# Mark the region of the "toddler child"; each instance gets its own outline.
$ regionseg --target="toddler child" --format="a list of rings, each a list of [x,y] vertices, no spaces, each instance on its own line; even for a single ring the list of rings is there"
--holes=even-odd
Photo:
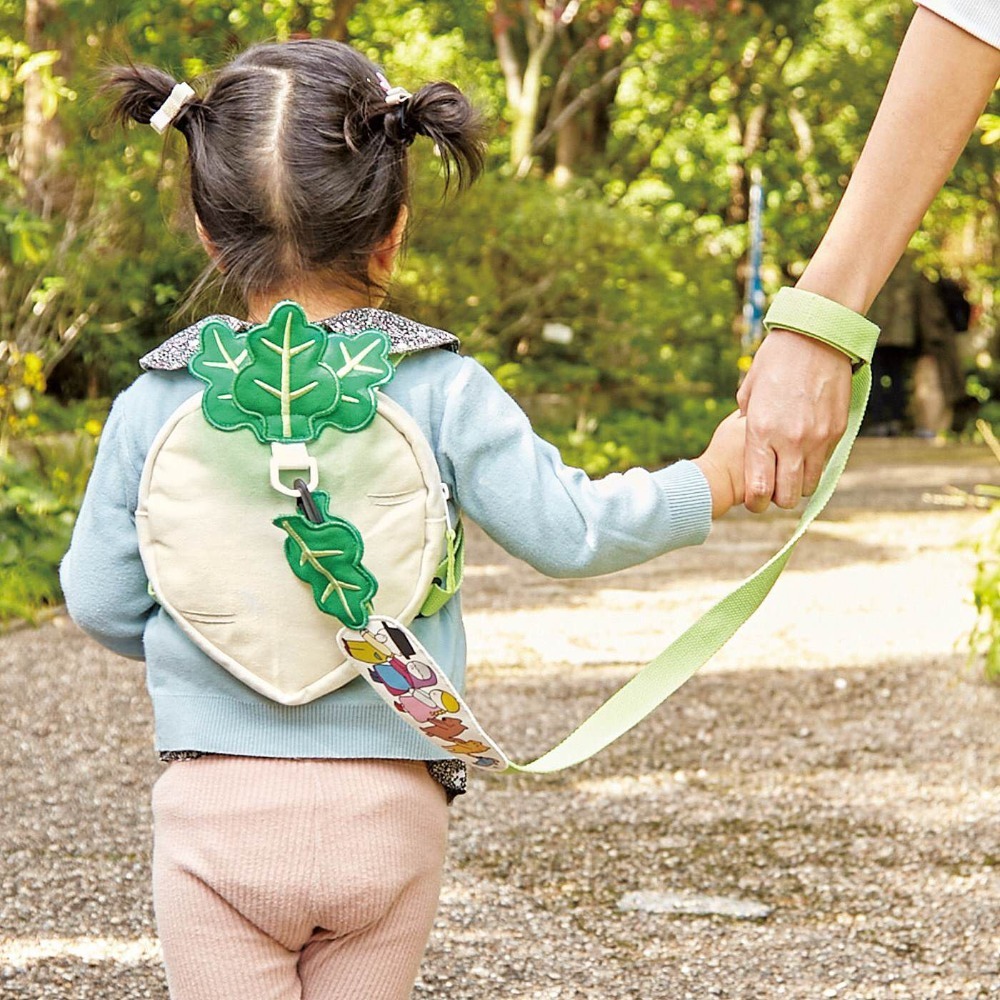
[[[211,316],[171,338],[141,361],[145,371],[113,404],[61,577],[71,617],[95,639],[124,656],[145,660],[160,756],[170,762],[154,787],[153,903],[173,1000],[396,1000],[409,996],[435,915],[445,848],[448,796],[462,790],[464,767],[400,721],[361,678],[296,704],[270,698],[190,636],[198,609],[181,609],[190,620],[183,626],[155,595],[140,547],[144,467],[172,414],[206,388],[187,368],[208,330],[219,345],[265,321],[279,303],[293,301],[330,338],[383,330],[394,356],[406,359],[379,392],[404,410],[425,438],[447,490],[448,516],[468,515],[505,549],[553,577],[610,573],[706,538],[712,520],[743,499],[743,422],[734,415],[722,422],[703,456],[651,472],[639,468],[596,481],[562,463],[557,450],[534,435],[525,415],[482,366],[460,354],[454,336],[380,309],[407,224],[407,147],[421,134],[437,145],[446,173],[467,186],[484,165],[480,121],[465,97],[450,83],[432,83],[411,94],[390,86],[374,64],[347,45],[316,39],[252,47],[220,71],[202,97],[153,67],[129,66],[111,71],[118,118],[178,130],[186,138],[195,224],[214,271],[245,303],[246,318]],[[465,647],[459,593],[437,610],[414,618],[408,627],[456,686],[464,684]],[[245,612],[225,627],[263,630],[280,645],[296,641],[280,612]],[[228,570],[253,584],[256,555],[246,550]],[[219,478],[238,435],[218,435]]]

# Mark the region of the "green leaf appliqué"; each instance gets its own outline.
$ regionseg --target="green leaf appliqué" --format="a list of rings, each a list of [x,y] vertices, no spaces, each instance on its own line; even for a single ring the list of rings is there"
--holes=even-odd
[[[299,514],[278,517],[272,522],[287,533],[285,556],[295,575],[311,586],[316,604],[325,613],[333,616],[351,628],[362,628],[367,622],[372,600],[378,588],[377,580],[362,564],[364,546],[359,530],[347,520],[329,515],[329,494],[316,490],[312,495],[323,517],[323,523],[315,523]]]
[[[265,325],[252,328],[245,337],[252,362],[240,369],[233,383],[233,396],[237,406],[246,413],[259,416],[263,422],[263,436],[254,428],[261,441],[307,441],[318,435],[324,417],[336,407],[340,397],[340,385],[336,374],[322,361],[328,335],[322,328],[309,323],[302,308],[294,302],[282,302],[275,307]]]
[[[377,407],[375,388],[386,383],[393,377],[394,369],[389,357],[390,340],[382,330],[369,329],[352,336],[333,334],[329,336],[323,361],[334,371],[341,383],[341,397],[336,409],[322,421],[346,432],[361,430],[374,419]]]
[[[349,433],[367,428],[377,412],[376,389],[393,378],[394,368],[389,358],[390,339],[383,331],[371,328],[353,336],[327,332],[321,327],[309,323],[300,305],[286,300],[275,307],[266,323],[239,335],[218,320],[206,324],[201,333],[201,348],[189,364],[190,371],[208,386],[202,398],[202,410],[209,423],[225,432],[247,426],[262,443],[311,441],[328,425]]]
[[[243,411],[236,403],[233,394],[233,384],[238,373],[250,360],[244,336],[237,333],[221,322],[211,321],[203,327],[200,335],[201,349],[189,362],[189,371],[208,386],[202,397],[202,410],[209,423],[222,430],[233,430],[244,426],[253,428],[259,438],[264,433],[264,423],[260,417]]]

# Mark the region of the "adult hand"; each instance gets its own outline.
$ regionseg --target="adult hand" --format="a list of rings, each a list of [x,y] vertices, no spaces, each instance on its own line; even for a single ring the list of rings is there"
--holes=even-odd
[[[815,339],[790,331],[775,328],[765,337],[736,398],[742,413],[747,417],[744,502],[747,509],[759,514],[773,501],[782,508],[793,508],[802,497],[814,493],[827,460],[846,428],[851,392],[851,363],[844,353]]]
[[[909,26],[878,113],[852,178],[830,226],[796,287],[825,296],[864,314],[907,245],[909,239],[966,143],[1000,75],[1000,50],[921,5]],[[745,506],[760,513],[772,499],[781,507],[791,507],[815,490],[827,457],[846,427],[850,388],[850,363],[843,353],[803,335],[778,329],[767,335],[736,398],[747,417]],[[984,9],[995,4],[966,5],[984,8],[977,21],[996,25]]]

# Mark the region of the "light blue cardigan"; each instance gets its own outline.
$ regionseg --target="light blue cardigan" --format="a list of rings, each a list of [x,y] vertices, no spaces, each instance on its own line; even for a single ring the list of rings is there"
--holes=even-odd
[[[362,679],[303,706],[281,706],[249,689],[195,647],[150,596],[139,552],[134,517],[143,462],[156,434],[177,406],[204,387],[185,371],[147,371],[116,399],[104,430],[94,468],[60,577],[71,617],[98,642],[127,657],[145,659],[159,752],[184,750],[267,757],[440,759],[448,756],[398,720]],[[565,466],[555,448],[535,436],[524,413],[477,361],[437,348],[410,355],[384,391],[409,412],[430,442],[455,504],[505,549],[551,577],[595,576],[638,564],[674,548],[704,542],[711,526],[711,498],[707,483],[695,463],[681,461],[653,473],[639,468],[591,482],[583,471]],[[414,621],[411,628],[461,690],[464,683],[466,649],[459,593],[436,615]]]

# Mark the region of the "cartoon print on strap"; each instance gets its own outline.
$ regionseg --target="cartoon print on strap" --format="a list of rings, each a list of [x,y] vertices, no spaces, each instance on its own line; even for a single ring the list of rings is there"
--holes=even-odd
[[[474,766],[492,771],[505,771],[510,765],[505,754],[485,732],[431,655],[408,629],[393,618],[373,615],[362,629],[342,628],[336,640],[347,656],[355,662],[361,675],[382,698],[396,709],[402,719],[438,746]]]

